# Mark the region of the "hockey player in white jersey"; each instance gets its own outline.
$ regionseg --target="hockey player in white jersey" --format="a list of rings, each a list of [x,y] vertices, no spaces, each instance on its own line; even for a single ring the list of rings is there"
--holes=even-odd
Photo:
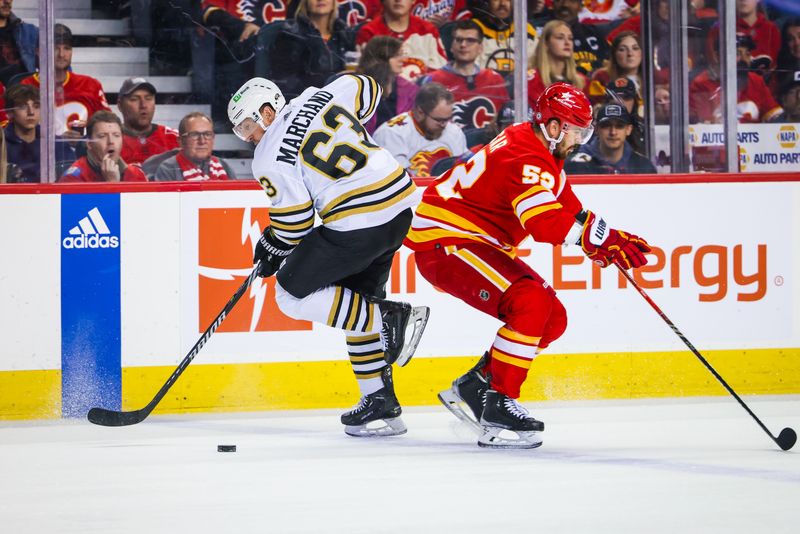
[[[238,137],[256,145],[251,170],[270,200],[270,222],[256,246],[254,260],[262,277],[276,275],[276,301],[282,312],[293,318],[319,322],[345,331],[348,354],[362,394],[359,404],[341,416],[347,434],[357,436],[395,435],[407,432],[394,391],[391,364],[405,365],[413,355],[427,322],[429,308],[385,300],[385,286],[394,254],[400,246],[411,224],[415,185],[390,153],[376,144],[363,127],[375,111],[381,95],[380,86],[368,76],[346,74],[322,88],[311,87],[287,104],[277,85],[264,78],[252,78],[235,93],[228,104],[228,116]],[[314,227],[315,213],[323,224]]]

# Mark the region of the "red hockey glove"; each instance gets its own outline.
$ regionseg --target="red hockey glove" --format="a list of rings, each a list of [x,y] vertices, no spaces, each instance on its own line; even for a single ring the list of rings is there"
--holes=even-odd
[[[590,211],[586,211],[581,214],[586,216],[579,242],[587,257],[602,267],[615,263],[624,269],[635,268],[646,264],[648,259],[643,255],[652,249],[645,240],[637,236],[609,228],[603,219],[598,217]]]

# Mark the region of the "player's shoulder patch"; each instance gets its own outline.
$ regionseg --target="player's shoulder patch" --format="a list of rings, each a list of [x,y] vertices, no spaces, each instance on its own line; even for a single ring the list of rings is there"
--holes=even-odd
[[[406,124],[409,119],[408,113],[403,113],[391,119],[386,122],[387,126],[391,127],[396,126],[402,126]]]

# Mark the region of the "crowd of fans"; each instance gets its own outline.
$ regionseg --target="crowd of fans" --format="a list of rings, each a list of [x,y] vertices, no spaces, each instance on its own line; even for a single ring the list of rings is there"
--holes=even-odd
[[[252,75],[270,78],[289,100],[311,86],[319,87],[345,72],[354,71],[372,76],[383,89],[383,99],[366,129],[416,176],[428,176],[443,167],[436,161],[464,158],[507,126],[514,100],[513,70],[527,69],[529,107],[552,82],[565,81],[584,91],[596,109],[596,136],[566,167],[573,173],[618,173],[655,172],[645,153],[643,62],[647,56],[654,66],[655,123],[670,123],[669,1],[645,0],[654,15],[652,51],[644,50],[639,0],[528,0],[528,56],[521,65],[514,51],[513,0],[153,0],[149,0],[151,21],[148,43],[158,72],[188,70],[186,60],[164,50],[175,45],[163,32],[193,32],[193,39],[213,42],[213,90],[210,97],[211,117],[194,111],[183,118],[177,130],[153,122],[158,88],[144,77],[128,78],[119,89],[115,113],[111,110],[99,80],[72,70],[73,33],[65,24],[55,25],[56,161],[60,181],[193,180],[236,178],[230,164],[212,154],[216,135],[228,131],[225,109],[231,93]],[[737,99],[739,122],[800,121],[800,20],[756,0],[736,1]],[[12,14],[12,0],[0,0],[0,96],[4,96],[1,182],[39,182],[39,79],[37,73],[38,29]],[[717,13],[702,0],[687,0],[690,10],[690,122],[721,123],[719,29]],[[142,14],[129,12],[134,27]],[[118,8],[127,3],[105,0]]]

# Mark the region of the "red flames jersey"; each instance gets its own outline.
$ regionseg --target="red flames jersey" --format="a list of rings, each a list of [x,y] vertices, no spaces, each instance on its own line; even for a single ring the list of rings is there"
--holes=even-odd
[[[89,117],[96,112],[102,110],[110,111],[101,83],[97,79],[87,76],[68,71],[66,79],[61,86],[56,86],[55,91],[56,111],[55,115],[56,135],[61,134],[68,129],[69,122],[77,121],[87,121]],[[21,83],[28,84],[39,87],[39,80],[38,73],[24,79]]]
[[[272,22],[284,20],[290,17],[289,7],[293,0],[203,0],[201,4],[201,9],[203,13],[203,21],[207,17],[210,12],[215,9],[221,9],[227,12],[231,15],[245,22],[250,22],[260,26]]]
[[[95,171],[89,163],[87,156],[83,156],[72,164],[58,181],[61,182],[105,182],[104,177],[99,172]],[[138,182],[148,181],[141,168],[137,165],[127,165],[121,177],[121,181],[129,182],[133,181]]]
[[[382,7],[381,0],[337,0],[338,4],[338,17],[347,23],[347,27],[354,27],[361,23],[370,21],[380,16],[382,12]]]
[[[425,190],[422,200],[417,209],[405,244],[413,250],[429,250],[438,245],[444,246],[477,241],[494,247],[514,256],[516,248],[529,234],[537,241],[560,245],[575,222],[575,216],[581,209],[581,203],[574,194],[563,172],[563,162],[555,159],[539,139],[535,137],[531,123],[526,122],[511,126],[473,156],[468,162],[460,164],[441,176]]]
[[[127,130],[123,130],[123,147],[121,153],[122,160],[128,163],[136,163],[140,164],[153,155],[157,155],[179,147],[178,131],[163,125],[155,125],[156,127],[150,135],[142,137],[128,134]]]
[[[446,67],[431,73],[426,81],[439,82],[454,94],[454,122],[463,128],[483,128],[491,123],[503,104],[509,100],[504,78],[496,72],[490,69],[481,69],[473,76],[463,76]]]
[[[739,123],[752,123],[767,122],[783,112],[783,109],[775,100],[761,76],[752,72],[748,72],[748,83],[737,92],[737,117]],[[690,84],[690,94],[689,111],[690,117],[693,121],[707,123],[720,123],[722,119],[721,103],[720,99],[721,93],[719,81],[711,78],[708,71],[703,71]]]
[[[447,61],[438,30],[433,24],[412,15],[405,31],[397,33],[388,27],[383,17],[379,17],[363,25],[358,31],[356,39],[356,46],[362,47],[375,36],[388,35],[404,41],[403,51],[407,54],[403,60],[403,70],[401,75],[411,81],[432,70],[440,68],[445,65]]]

